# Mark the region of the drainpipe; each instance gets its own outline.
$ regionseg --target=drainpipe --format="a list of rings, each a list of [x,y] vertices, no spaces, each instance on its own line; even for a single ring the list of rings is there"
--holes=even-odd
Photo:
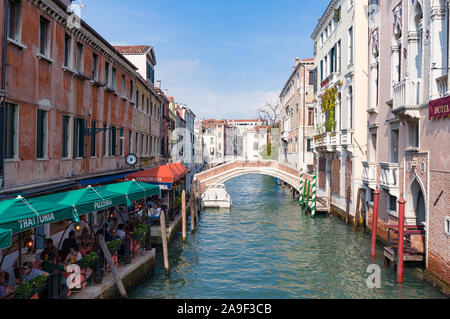
[[[7,43],[8,25],[8,21],[9,1],[5,1],[4,14],[4,24],[2,50],[2,72],[1,91],[4,95],[1,107],[0,108],[0,140],[1,144],[0,149],[0,189],[3,188],[4,178],[4,166],[5,144],[5,122],[6,96],[6,65]]]

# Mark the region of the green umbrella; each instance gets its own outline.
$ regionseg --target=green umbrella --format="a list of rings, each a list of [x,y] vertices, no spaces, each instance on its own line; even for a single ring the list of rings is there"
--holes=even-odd
[[[112,184],[100,187],[102,190],[121,194],[126,197],[126,202],[127,206],[131,207],[131,202],[139,200],[144,198],[149,197],[160,194],[160,190],[159,186],[152,185],[147,183],[138,182],[134,180],[132,181],[124,182],[120,183]]]
[[[11,230],[13,235],[45,224],[57,222],[62,220],[71,219],[74,217],[72,207],[70,206],[54,202],[48,202],[42,201],[38,198],[28,199],[18,196],[17,198],[3,201],[0,202],[0,228],[6,230]]]
[[[12,236],[12,230],[0,229],[0,249],[2,249],[7,248],[11,246]]]
[[[107,190],[103,187],[93,187],[89,186],[82,189],[40,197],[40,201],[49,202],[72,207],[74,215],[81,216],[96,211],[124,204],[125,202],[125,195]]]

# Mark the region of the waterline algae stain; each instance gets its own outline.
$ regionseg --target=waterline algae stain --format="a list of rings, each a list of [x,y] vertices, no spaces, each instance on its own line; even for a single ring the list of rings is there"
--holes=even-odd
[[[248,299],[285,298],[290,299],[347,298],[447,298],[423,280],[424,270],[419,267],[405,269],[404,282],[401,286],[396,283],[395,273],[384,265],[383,247],[379,244],[374,262],[370,257],[370,235],[362,232],[354,233],[346,228],[345,223],[337,217],[318,216],[314,219],[304,213],[299,214],[298,200],[292,198],[290,189],[276,185],[273,178],[251,174],[231,180],[225,184],[234,204],[231,210],[204,210],[194,236],[189,236],[183,248],[181,235],[170,244],[169,255],[171,270],[169,278],[165,275],[162,256],[158,253],[155,272],[148,281],[130,293],[129,298],[151,298],[204,299],[215,298]],[[368,280],[374,284],[368,285]]]

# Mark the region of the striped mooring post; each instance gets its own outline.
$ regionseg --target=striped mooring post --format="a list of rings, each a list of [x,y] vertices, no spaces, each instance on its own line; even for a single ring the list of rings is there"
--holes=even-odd
[[[305,210],[308,211],[309,207],[310,198],[311,186],[309,179],[307,184],[306,191],[306,199],[304,203]]]
[[[304,180],[303,188],[303,192],[301,206],[304,207],[305,205],[307,190],[307,179]]]
[[[312,201],[311,214],[312,218],[315,218],[316,212],[316,172],[314,171],[312,186]]]
[[[303,200],[303,193],[302,195],[303,189],[303,171],[304,170],[300,169],[300,180],[299,197],[299,205],[301,205]]]

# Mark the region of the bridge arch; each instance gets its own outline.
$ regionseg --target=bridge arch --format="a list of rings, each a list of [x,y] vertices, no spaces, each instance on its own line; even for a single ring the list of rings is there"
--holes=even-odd
[[[263,161],[232,161],[210,169],[194,176],[195,181],[200,184],[201,194],[205,191],[208,185],[212,184],[223,183],[240,176],[257,174],[260,175],[270,176],[282,180],[294,189],[298,190],[300,186],[300,171],[275,161],[269,160]],[[304,178],[312,180],[312,176],[304,174]]]

